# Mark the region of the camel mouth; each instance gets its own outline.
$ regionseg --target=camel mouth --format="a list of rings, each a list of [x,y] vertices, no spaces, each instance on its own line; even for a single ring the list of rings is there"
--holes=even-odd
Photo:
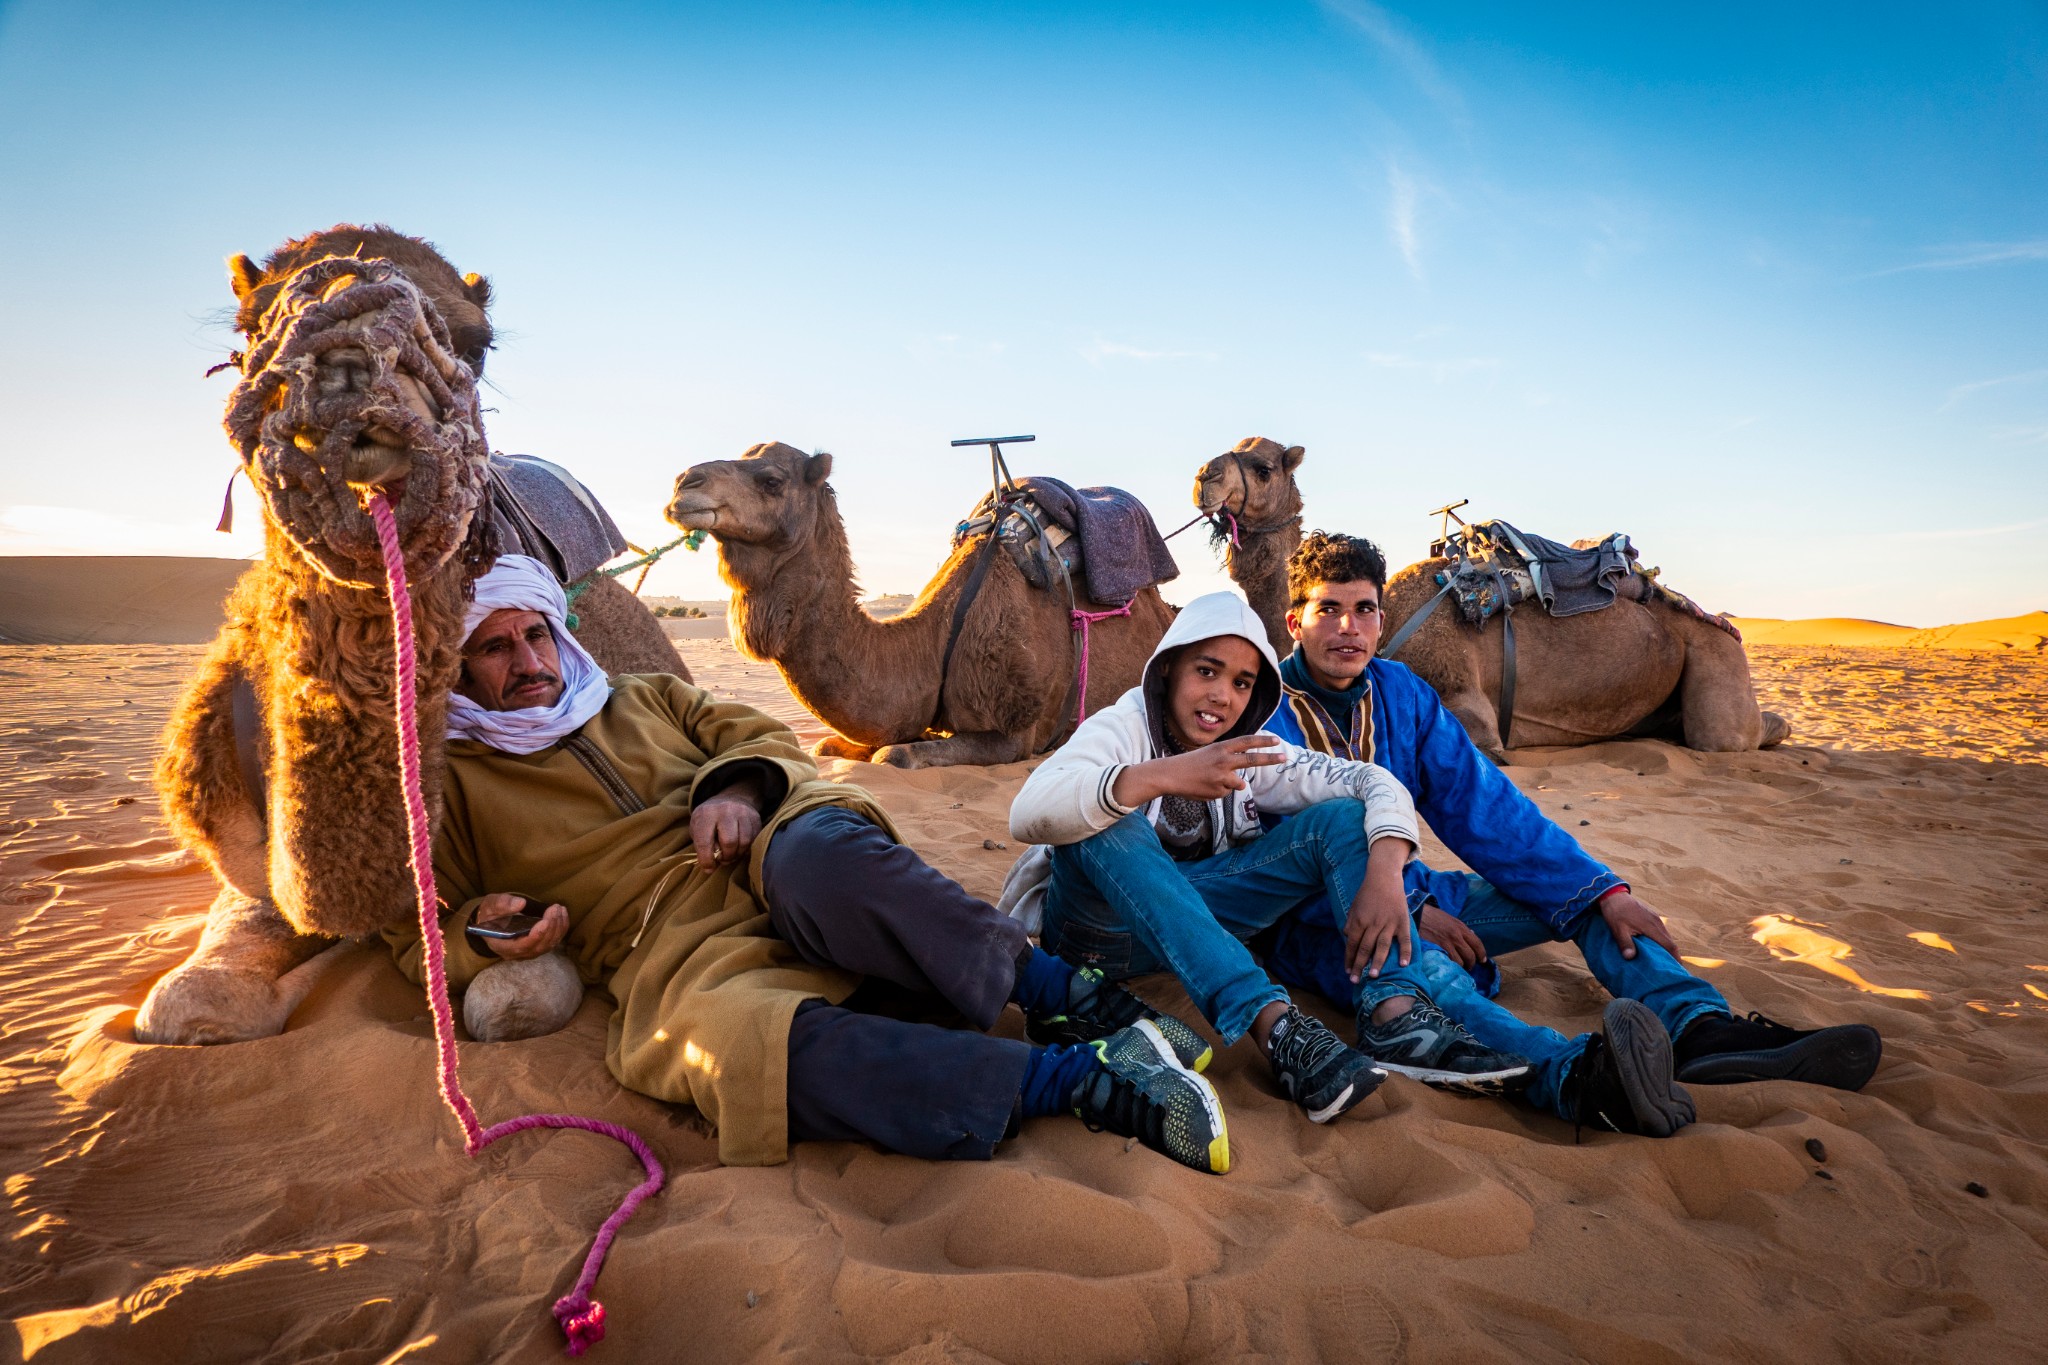
[[[665,510],[665,517],[672,524],[684,530],[716,532],[722,504],[701,493],[692,492],[678,495]]]

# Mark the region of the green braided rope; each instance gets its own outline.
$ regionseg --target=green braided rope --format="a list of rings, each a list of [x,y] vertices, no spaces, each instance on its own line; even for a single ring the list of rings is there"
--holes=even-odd
[[[681,547],[697,552],[709,533],[701,529],[691,531],[628,562],[612,567],[603,567],[593,572],[616,578],[641,566],[651,566],[671,551]],[[588,574],[566,588],[566,600],[571,608],[578,597],[592,585],[593,575]],[[578,616],[571,610],[566,614],[566,623],[572,631],[580,624]]]

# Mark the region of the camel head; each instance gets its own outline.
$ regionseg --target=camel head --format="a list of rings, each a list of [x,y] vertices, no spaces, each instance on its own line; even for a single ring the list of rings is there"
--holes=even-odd
[[[230,280],[238,300],[236,324],[249,341],[238,361],[244,376],[229,400],[225,424],[263,501],[268,525],[326,579],[361,588],[382,582],[381,553],[363,502],[370,489],[381,489],[394,507],[410,573],[432,573],[461,551],[470,573],[488,566],[487,518],[479,517],[489,459],[476,387],[493,334],[485,312],[491,293],[482,276],[461,276],[429,243],[384,228],[343,225],[283,244],[260,266],[245,255],[230,258]]]
[[[736,460],[709,461],[689,467],[676,481],[674,496],[665,510],[667,519],[682,529],[708,531],[720,544],[722,552],[741,546],[780,552],[808,543],[818,527],[820,508],[835,503],[827,480],[833,460],[829,454],[810,455],[780,442],[756,444]]]
[[[1285,447],[1264,437],[1251,437],[1206,463],[1197,474],[1192,497],[1198,509],[1212,521],[1212,539],[1229,540],[1233,530],[1253,533],[1277,529],[1301,515],[1303,504],[1294,475],[1305,453],[1302,446]]]

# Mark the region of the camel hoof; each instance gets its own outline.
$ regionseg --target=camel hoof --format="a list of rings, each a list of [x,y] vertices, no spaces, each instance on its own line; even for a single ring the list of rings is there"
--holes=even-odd
[[[1763,724],[1763,736],[1758,747],[1762,749],[1768,749],[1786,741],[1791,735],[1790,723],[1775,713],[1766,711],[1761,713]]]
[[[137,1013],[134,1030],[137,1042],[160,1045],[206,1045],[247,1041],[278,1035],[285,1025],[274,980],[206,965],[176,968],[155,983]]]
[[[892,744],[879,747],[872,752],[871,761],[906,770],[918,769],[925,766],[914,744]]]
[[[584,986],[574,965],[563,954],[551,952],[538,958],[497,963],[485,969],[468,985],[463,1002],[463,1023],[473,1039],[486,1042],[509,1041],[541,1036],[558,1031],[575,1015],[583,999]]]

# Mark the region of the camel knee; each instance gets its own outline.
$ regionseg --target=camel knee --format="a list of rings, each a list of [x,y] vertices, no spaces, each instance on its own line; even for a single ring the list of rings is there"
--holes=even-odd
[[[463,1002],[463,1023],[473,1039],[486,1042],[510,1041],[547,1035],[564,1027],[580,1008],[585,988],[574,965],[563,954],[551,952],[534,959],[501,962],[485,969],[467,986]]]

